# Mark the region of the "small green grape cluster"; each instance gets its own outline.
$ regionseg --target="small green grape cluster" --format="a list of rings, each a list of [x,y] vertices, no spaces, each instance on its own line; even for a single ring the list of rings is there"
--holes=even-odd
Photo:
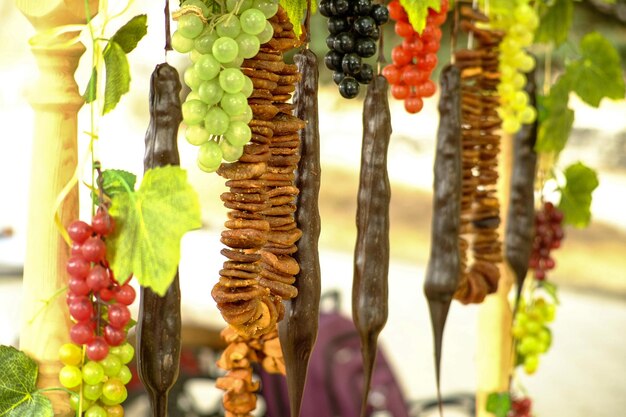
[[[552,342],[552,335],[550,329],[546,324],[552,322],[555,316],[555,305],[540,297],[528,303],[521,299],[512,330],[516,346],[517,364],[522,366],[527,374],[533,374],[537,370],[539,363],[539,355],[547,352]]]
[[[500,106],[498,110],[499,115],[503,122],[502,128],[506,133],[513,134],[520,130],[522,124],[532,123],[536,117],[536,109],[530,104],[528,94],[524,90],[527,80],[525,74],[532,70],[536,63],[534,57],[527,52],[525,48],[529,47],[533,41],[535,31],[539,23],[539,16],[528,0],[517,0],[515,7],[503,10],[499,9],[491,15],[491,21],[494,28],[505,31],[505,36],[500,45],[499,64],[501,79],[498,89],[501,99]]]
[[[134,355],[134,347],[128,343],[119,346],[111,347],[106,357],[100,361],[85,360],[82,347],[72,343],[68,343],[61,346],[59,353],[60,360],[64,365],[59,374],[60,383],[67,389],[73,390],[77,394],[70,397],[70,405],[75,410],[84,410],[84,417],[124,417],[124,410],[121,404],[127,397],[126,385],[132,380],[132,372],[127,365],[132,359]]]
[[[224,4],[210,0],[186,0],[177,14],[177,29],[172,36],[172,48],[181,53],[189,53],[193,65],[186,70],[183,77],[185,84],[192,89],[182,106],[183,120],[187,126],[186,138],[191,145],[199,146],[198,165],[204,172],[215,172],[223,161],[234,162],[242,156],[244,145],[248,143],[252,134],[248,124],[252,118],[252,112],[247,100],[253,90],[252,80],[241,72],[242,61],[256,56],[261,46],[273,37],[273,27],[267,20],[276,14],[279,0],[226,0]]]

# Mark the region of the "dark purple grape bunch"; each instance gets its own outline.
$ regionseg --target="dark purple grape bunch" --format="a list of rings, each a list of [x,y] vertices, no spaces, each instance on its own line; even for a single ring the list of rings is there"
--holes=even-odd
[[[564,233],[562,223],[564,217],[562,212],[550,202],[545,202],[542,208],[535,213],[535,235],[533,243],[533,248],[529,262],[529,268],[534,270],[534,278],[539,281],[544,281],[547,277],[547,271],[553,269],[556,265],[555,261],[551,255],[552,250],[559,248],[564,237]]]
[[[325,56],[325,66],[333,71],[333,80],[338,86],[340,94],[345,98],[354,98],[359,94],[359,84],[368,84],[374,77],[374,69],[370,64],[363,62],[363,58],[369,58],[376,54],[377,47],[376,43],[380,36],[380,26],[388,21],[389,15],[387,8],[380,4],[372,4],[371,0],[321,0],[319,7],[320,13],[328,19],[328,29],[330,33],[326,40],[329,51]]]

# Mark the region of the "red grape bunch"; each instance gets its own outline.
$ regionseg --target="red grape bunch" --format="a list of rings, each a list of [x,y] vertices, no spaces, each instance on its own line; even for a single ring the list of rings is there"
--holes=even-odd
[[[79,220],[72,222],[67,230],[72,242],[71,255],[66,264],[66,270],[69,275],[67,301],[70,315],[74,322],[70,330],[70,338],[72,342],[62,345],[59,352],[60,361],[65,365],[60,371],[59,380],[64,387],[75,390],[82,394],[71,396],[71,404],[75,409],[84,409],[86,417],[121,417],[125,413],[120,404],[127,398],[127,392],[125,386],[132,378],[131,370],[126,365],[133,359],[134,349],[126,340],[131,314],[128,306],[132,304],[136,296],[135,290],[127,283],[119,283],[114,277],[106,259],[106,247],[103,239],[114,231],[114,221],[105,209],[100,209],[93,218],[91,225]]]
[[[553,249],[559,248],[564,237],[564,232],[562,227],[563,213],[550,202],[545,202],[541,210],[536,212],[535,217],[535,236],[533,244],[533,250],[529,262],[529,268],[534,270],[534,278],[539,281],[544,281],[547,277],[547,272],[555,267],[555,260],[550,256]]]
[[[508,412],[507,417],[531,417],[532,415],[531,409],[532,403],[531,399],[528,397],[522,397],[520,398],[513,398],[510,411]]]
[[[401,45],[394,47],[391,54],[393,63],[383,68],[383,74],[391,85],[391,93],[394,98],[405,101],[405,110],[410,113],[418,113],[423,107],[423,98],[431,97],[436,92],[436,85],[430,78],[431,74],[438,62],[436,53],[439,49],[442,33],[440,27],[445,21],[448,8],[448,0],[442,0],[440,12],[429,9],[426,25],[421,34],[416,32],[410,22],[406,11],[398,0],[393,0],[388,4],[389,16],[396,21],[395,32],[404,39]]]

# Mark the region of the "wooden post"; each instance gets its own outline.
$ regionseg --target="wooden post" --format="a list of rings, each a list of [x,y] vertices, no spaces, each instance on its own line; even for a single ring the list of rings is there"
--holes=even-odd
[[[36,360],[39,365],[38,387],[59,387],[58,374],[61,365],[58,359],[59,346],[68,341],[70,321],[65,299],[65,292],[60,292],[67,284],[65,265],[69,252],[68,246],[62,238],[54,223],[54,206],[59,193],[72,177],[77,163],[77,113],[83,102],[73,75],[85,48],[82,44],[62,45],[71,38],[69,33],[45,43],[34,43],[32,47],[40,72],[40,78],[30,89],[28,98],[35,112],[26,255],[23,284],[24,297],[20,338],[20,348]],[[40,33],[61,25],[85,23],[85,0],[16,0],[17,6]],[[78,190],[75,186],[60,207],[61,221],[65,226],[78,216]],[[66,394],[49,394],[56,417],[73,415]],[[97,10],[97,1],[89,1],[93,15]]]
[[[507,263],[503,262],[500,266],[501,277],[497,293],[488,296],[480,307],[478,317],[477,380],[476,409],[476,417],[494,417],[491,413],[485,411],[487,397],[490,393],[508,391],[510,377],[514,363],[511,328],[512,324],[512,311],[509,301],[509,294],[515,280],[513,272]],[[505,222],[508,210],[513,152],[513,137],[503,134],[501,144],[501,157],[499,163],[499,171],[498,194],[500,198],[502,222],[499,231],[500,236],[504,238]]]

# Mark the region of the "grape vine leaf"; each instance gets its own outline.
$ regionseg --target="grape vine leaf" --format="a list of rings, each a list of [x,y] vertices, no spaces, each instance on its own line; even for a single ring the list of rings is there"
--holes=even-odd
[[[126,54],[132,51],[136,47],[138,43],[147,33],[147,16],[144,14],[135,16],[125,24],[110,38],[110,42],[114,42],[118,44]]]
[[[167,166],[152,169],[147,171],[138,190],[134,192],[119,193],[114,196],[109,211],[116,221],[116,229],[113,235],[107,239],[107,251],[114,274],[122,281],[134,274],[142,286],[151,288],[158,294],[163,296],[174,278],[180,258],[180,241],[184,233],[201,226],[198,197],[194,189],[188,184],[186,171],[174,166]]]
[[[506,417],[508,413],[511,408],[511,400],[509,392],[494,392],[489,394],[486,404],[486,411],[493,413],[497,417]]]
[[[130,73],[128,61],[125,53],[121,46],[115,42],[109,41],[103,52],[106,73],[105,92],[105,96],[103,110],[103,115],[114,109],[120,100],[121,96],[128,92],[130,87]]]
[[[50,400],[41,393],[36,386],[38,367],[35,361],[22,352],[12,347],[6,346],[0,346],[0,417],[53,417],[54,414]]]
[[[280,4],[286,11],[290,21],[293,25],[293,30],[297,38],[302,34],[302,28],[301,24],[306,14],[307,4],[307,0],[280,0]],[[313,2],[316,0],[312,0]]]
[[[134,190],[136,179],[136,175],[127,171],[114,169],[111,169],[102,171],[102,185],[103,193],[110,198],[119,193],[126,192],[129,190]],[[98,205],[98,194],[92,191],[92,197],[94,204]]]
[[[426,19],[428,15],[428,9],[430,8],[438,12],[441,10],[441,0],[400,0],[400,4],[403,6],[407,13],[409,20],[415,31],[421,34],[426,25]]]
[[[573,20],[573,10],[574,6],[572,0],[556,0],[549,4],[540,1],[540,24],[535,34],[535,43],[549,43],[553,42],[557,46],[567,40],[568,36]]]
[[[584,228],[590,223],[591,217],[591,213],[590,208],[592,200],[592,192],[598,187],[599,183],[596,171],[586,166],[582,162],[577,162],[567,167],[564,172],[566,183],[561,189],[561,199],[558,207],[564,213],[564,222],[579,228]]]
[[[560,77],[551,89],[550,94],[538,101],[543,105],[538,111],[542,118],[539,127],[535,150],[538,152],[554,152],[558,153],[563,150],[568,140],[574,121],[574,113],[568,106],[570,87],[564,78]]]
[[[607,39],[597,32],[593,32],[586,35],[582,40],[580,46],[581,54],[579,58],[568,63],[564,76],[574,92],[586,103],[594,107],[598,107],[602,98],[619,99],[625,98],[625,86],[618,52]]]
[[[86,103],[91,103],[96,99],[97,93],[97,71],[96,67],[93,67],[91,76],[88,83],[84,93],[83,92],[83,97]]]

